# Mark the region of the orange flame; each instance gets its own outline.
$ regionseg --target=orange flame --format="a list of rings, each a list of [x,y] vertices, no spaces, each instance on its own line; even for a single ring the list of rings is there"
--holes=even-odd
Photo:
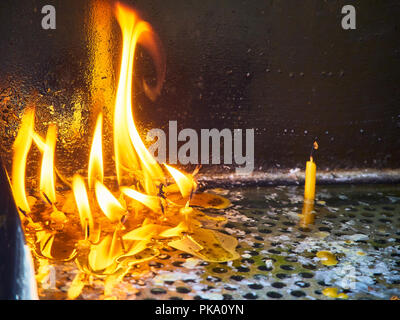
[[[178,170],[172,167],[165,164],[164,164],[167,169],[176,182],[180,191],[181,195],[185,198],[190,196],[195,190],[197,186],[197,185],[193,178],[186,175],[182,173]]]
[[[73,178],[73,189],[74,195],[78,210],[82,228],[86,238],[88,237],[90,232],[94,229],[94,222],[89,203],[87,192],[83,178],[79,174],[75,174]]]
[[[95,190],[97,201],[103,213],[108,217],[110,221],[114,222],[119,222],[126,213],[126,211],[120,203],[107,188],[100,182],[96,180],[95,186]]]
[[[21,126],[19,130],[15,141],[13,145],[13,149],[12,178],[12,188],[14,197],[17,207],[27,213],[31,210],[27,199],[25,187],[25,175],[27,158],[32,142],[32,135],[34,128],[34,109],[27,109],[22,118]]]
[[[56,142],[57,134],[57,127],[53,124],[51,124],[48,129],[43,153],[41,170],[40,179],[40,190],[46,201],[51,202],[52,205],[56,202],[55,183],[54,166],[54,158]]]
[[[88,180],[89,188],[93,190],[96,179],[103,183],[103,178],[104,176],[103,171],[103,166],[102,143],[102,129],[103,115],[101,112],[98,116],[94,133],[92,145],[90,155],[89,161],[88,176]]]
[[[161,62],[161,56],[160,51],[156,37],[150,25],[140,19],[134,11],[118,3],[116,6],[115,13],[122,32],[123,41],[121,65],[115,105],[114,120],[114,149],[116,166],[117,178],[120,185],[122,184],[123,168],[127,169],[136,174],[140,169],[143,173],[143,179],[142,183],[145,189],[147,194],[155,194],[157,190],[156,185],[156,181],[163,181],[164,176],[160,166],[146,148],[136,128],[132,111],[132,81],[133,77],[136,46],[139,43],[146,47],[155,60],[159,71],[159,77],[157,86],[154,89],[145,84],[146,93],[153,98],[160,92],[165,72],[165,63]]]
[[[124,188],[121,188],[122,193],[123,193],[130,198],[134,199],[134,200],[138,201],[150,209],[155,212],[160,211],[161,207],[160,206],[160,198],[153,196],[146,195],[129,188],[123,187]]]
[[[119,192],[128,198],[118,198],[104,185],[103,142],[103,113],[99,112],[94,130],[88,163],[87,184],[81,175],[75,174],[72,180],[72,195],[60,196],[58,202],[64,202],[61,210],[69,214],[78,211],[81,226],[87,240],[91,243],[89,252],[86,251],[86,240],[84,246],[87,257],[87,265],[81,268],[87,273],[112,274],[119,263],[118,259],[133,255],[145,249],[153,239],[186,236],[183,246],[192,248],[194,243],[198,252],[202,247],[184,233],[191,233],[200,223],[193,220],[197,213],[190,206],[191,196],[198,187],[193,175],[185,174],[174,168],[167,165],[165,167],[176,183],[172,187],[167,185],[163,170],[147,149],[138,132],[133,115],[134,102],[133,81],[136,46],[141,45],[147,50],[153,59],[157,73],[157,83],[153,88],[143,81],[144,92],[153,101],[160,93],[165,75],[165,58],[161,51],[160,42],[149,24],[145,22],[131,9],[118,3],[115,8],[115,14],[121,29],[123,41],[120,71],[116,96],[113,124],[113,136],[115,163]],[[23,213],[31,212],[25,189],[25,180],[27,157],[33,141],[42,154],[39,189],[44,199],[54,207],[50,223],[46,220],[44,231],[37,231],[36,238],[42,255],[51,259],[53,243],[56,248],[60,242],[53,231],[63,229],[66,216],[53,205],[56,203],[55,172],[64,184],[71,187],[71,183],[56,170],[54,162],[57,136],[57,129],[55,125],[49,125],[45,139],[34,131],[34,110],[27,110],[22,119],[22,123],[13,147],[12,187],[16,203]],[[108,228],[103,228],[103,220],[97,222],[95,218],[100,209],[114,225],[114,234],[109,233]],[[77,296],[86,277],[77,277],[69,293],[72,298]],[[172,193],[179,198],[178,189],[186,206],[182,207],[165,197]],[[123,226],[130,210],[133,202],[134,218]],[[145,218],[142,205],[163,216],[151,213]],[[125,186],[126,177],[135,179]],[[123,229],[138,226],[124,234]],[[95,195],[98,206],[91,200]],[[122,201],[131,199],[128,206]],[[65,228],[67,233],[74,228]],[[164,207],[167,202],[173,206]],[[143,216],[137,217],[140,212]]]
[[[40,151],[41,152],[43,153],[45,149],[45,142],[43,138],[38,134],[35,131],[32,136],[34,142]]]

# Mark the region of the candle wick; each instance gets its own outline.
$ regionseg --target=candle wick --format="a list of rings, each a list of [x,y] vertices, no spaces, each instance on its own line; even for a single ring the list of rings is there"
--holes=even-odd
[[[313,157],[315,149],[316,150],[318,150],[318,146],[319,148],[317,141],[317,140],[316,138],[314,142],[313,142],[310,154],[310,161],[313,161]]]

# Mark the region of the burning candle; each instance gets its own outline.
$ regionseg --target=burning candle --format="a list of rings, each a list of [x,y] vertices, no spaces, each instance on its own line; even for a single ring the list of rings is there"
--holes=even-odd
[[[315,141],[313,145],[310,157],[310,159],[306,164],[305,181],[305,185],[304,198],[308,200],[314,200],[315,198],[316,173],[316,165],[314,161],[313,160],[313,151],[318,149],[318,145],[316,141]]]

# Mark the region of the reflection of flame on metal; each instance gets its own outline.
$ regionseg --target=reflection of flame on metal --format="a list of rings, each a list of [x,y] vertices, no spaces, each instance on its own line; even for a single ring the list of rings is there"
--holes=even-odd
[[[151,26],[140,19],[136,12],[118,3],[115,7],[115,14],[121,28],[123,41],[120,72],[114,108],[113,139],[117,188],[104,178],[103,143],[103,113],[98,111],[89,155],[87,180],[76,172],[70,181],[62,175],[56,167],[57,126],[53,123],[48,126],[45,138],[35,131],[35,109],[30,107],[23,115],[20,128],[13,146],[13,157],[11,181],[14,198],[23,220],[29,241],[43,267],[37,277],[45,279],[49,261],[74,259],[81,272],[74,279],[68,292],[68,298],[76,298],[94,274],[105,278],[105,294],[112,292],[112,287],[135,265],[153,258],[160,253],[160,248],[169,246],[196,255],[204,260],[222,262],[239,258],[235,250],[237,240],[214,230],[203,229],[203,222],[218,224],[226,220],[221,217],[209,217],[190,205],[221,209],[230,205],[229,200],[210,194],[195,194],[197,185],[193,175],[182,173],[178,169],[165,165],[165,172],[146,148],[136,128],[133,115],[133,79],[136,46],[140,44],[149,52],[154,61],[158,77],[154,88],[143,82],[144,92],[153,101],[160,93],[165,75],[165,58],[161,51],[160,43]],[[28,155],[33,142],[42,154],[39,188],[32,182],[27,196],[26,171]],[[170,175],[174,183],[167,183],[166,174]],[[57,186],[57,182],[62,182],[62,188]]]

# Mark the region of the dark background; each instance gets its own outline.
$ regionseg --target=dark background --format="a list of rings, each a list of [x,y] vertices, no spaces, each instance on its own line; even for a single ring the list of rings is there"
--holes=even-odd
[[[255,128],[255,167],[267,170],[283,168],[304,167],[314,138],[318,137],[320,148],[317,157],[319,167],[324,169],[387,168],[399,168],[400,152],[400,85],[400,31],[400,1],[392,0],[335,1],[307,0],[300,1],[280,0],[191,0],[125,0],[140,10],[144,19],[150,22],[162,40],[167,57],[167,73],[162,95],[154,104],[138,93],[138,99],[143,107],[134,115],[144,127],[165,127],[169,120],[178,120],[178,129],[188,128],[231,128]],[[19,92],[34,87],[45,96],[48,88],[55,90],[63,88],[73,91],[86,85],[83,69],[87,59],[87,49],[83,29],[89,1],[75,0],[17,1],[1,0],[0,5],[0,79],[3,88],[8,86]],[[41,30],[41,7],[46,4],[55,5],[57,12],[57,30]],[[355,5],[357,12],[357,30],[343,30],[341,26],[341,8],[347,4]],[[23,94],[17,104],[24,106]]]

